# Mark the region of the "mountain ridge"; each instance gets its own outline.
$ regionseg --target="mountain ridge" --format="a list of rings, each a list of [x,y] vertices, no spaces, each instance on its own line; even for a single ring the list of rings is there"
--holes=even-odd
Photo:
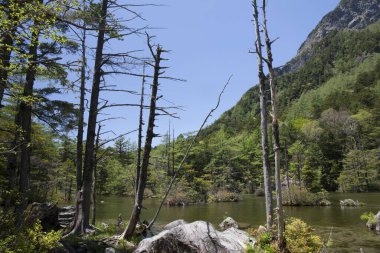
[[[380,19],[380,0],[342,0],[335,9],[325,15],[314,29],[309,34],[298,50],[297,55],[283,66],[278,68],[276,73],[281,74],[289,72],[293,72],[297,70],[311,58],[314,52],[313,47],[318,42],[319,42],[325,38],[332,32],[346,29],[349,30],[359,30],[364,28]]]

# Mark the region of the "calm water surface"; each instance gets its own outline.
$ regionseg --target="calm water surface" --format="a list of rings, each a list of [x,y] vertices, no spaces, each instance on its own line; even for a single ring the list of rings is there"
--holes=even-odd
[[[341,252],[346,253],[359,252],[362,247],[365,253],[380,253],[380,236],[374,234],[366,229],[365,223],[359,219],[362,213],[371,211],[377,213],[380,209],[380,193],[358,194],[354,194],[332,193],[329,197],[333,204],[331,207],[285,207],[285,215],[288,217],[297,217],[302,219],[315,228],[317,233],[321,235],[326,242],[330,236],[333,243],[329,252]],[[242,224],[249,224],[254,227],[265,223],[265,209],[264,198],[251,195],[244,195],[242,201],[235,203],[219,203],[204,205],[197,205],[182,207],[168,207],[164,206],[158,219],[157,225],[161,226],[177,219],[183,219],[189,222],[200,220],[206,220],[212,222],[216,227],[226,216],[230,216]],[[112,196],[99,198],[99,203],[97,203],[97,221],[109,223],[115,223],[118,215],[121,214],[125,221],[128,219],[131,211],[132,199]],[[159,199],[148,199],[144,201],[144,209],[142,215],[142,219],[151,219],[159,203]],[[365,206],[356,208],[341,208],[339,205],[339,199],[351,198],[367,204]]]

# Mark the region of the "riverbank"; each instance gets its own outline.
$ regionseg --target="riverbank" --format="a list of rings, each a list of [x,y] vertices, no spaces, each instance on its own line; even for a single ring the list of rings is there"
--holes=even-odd
[[[364,212],[377,212],[380,208],[380,193],[330,193],[329,198],[333,205],[326,207],[284,207],[286,217],[294,217],[302,219],[319,233],[326,242],[332,233],[332,248],[337,252],[359,252],[361,246],[368,253],[376,253],[380,252],[380,240],[378,236],[368,230],[360,217]],[[237,222],[255,227],[265,223],[265,206],[263,198],[252,195],[242,195],[242,199],[238,202],[202,204],[197,205],[170,207],[164,206],[158,220],[157,226],[161,227],[170,222],[177,219],[183,219],[189,222],[200,220],[206,220],[211,222],[215,227],[219,224],[221,220],[228,216],[234,217]],[[128,219],[133,201],[132,199],[113,196],[99,197],[97,205],[97,222],[103,222],[112,224],[116,222],[118,215],[121,214],[124,221]],[[153,216],[159,203],[159,199],[145,199],[144,204],[145,208],[142,213],[142,219],[150,220]],[[350,198],[367,204],[365,206],[357,207],[340,207],[339,200],[347,199]]]

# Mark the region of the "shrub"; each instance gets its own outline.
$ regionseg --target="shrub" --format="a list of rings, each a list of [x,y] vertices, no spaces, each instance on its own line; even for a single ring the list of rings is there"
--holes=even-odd
[[[377,222],[378,222],[375,214],[371,212],[365,212],[367,213],[363,213],[360,217],[361,220],[366,221],[366,224],[369,229],[374,230],[376,228]]]
[[[43,232],[41,222],[37,220],[32,226],[22,231],[10,231],[7,235],[0,238],[0,252],[9,253],[20,253],[24,252],[33,253],[46,253],[51,252],[52,249],[57,247],[61,238],[61,232],[59,231]]]
[[[300,189],[297,185],[292,185],[288,188],[290,189],[286,188],[283,192],[283,205],[294,206],[327,206],[331,205],[331,202],[327,200],[328,193],[324,191],[316,193],[309,192],[306,188],[302,187]]]
[[[239,194],[225,190],[220,190],[213,194],[209,195],[208,200],[209,204],[211,202],[236,202],[240,200]]]
[[[295,218],[290,218],[287,222],[284,235],[286,240],[287,246],[290,252],[295,253],[311,253],[320,252],[323,246],[322,239],[318,236],[313,234],[313,229],[309,226],[303,221],[299,219]]]
[[[170,193],[165,202],[167,205],[172,206],[183,206],[191,204],[194,202],[187,193],[186,193],[182,191],[174,191]]]

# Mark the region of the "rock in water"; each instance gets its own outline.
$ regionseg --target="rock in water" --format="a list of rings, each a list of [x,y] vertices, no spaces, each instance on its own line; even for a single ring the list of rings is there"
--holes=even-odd
[[[192,223],[175,226],[175,227],[164,231],[154,237],[145,239],[141,241],[136,250],[135,253],[141,253],[145,252],[156,253],[170,253],[174,252],[189,253],[197,252],[202,253],[216,253],[245,252],[246,245],[251,243],[252,244],[256,243],[255,239],[250,237],[246,232],[234,228],[230,228],[223,232],[217,231],[209,222],[201,221],[197,221]]]
[[[219,225],[220,228],[224,230],[228,229],[229,228],[238,228],[238,224],[233,218],[229,217],[228,217],[222,221]]]

